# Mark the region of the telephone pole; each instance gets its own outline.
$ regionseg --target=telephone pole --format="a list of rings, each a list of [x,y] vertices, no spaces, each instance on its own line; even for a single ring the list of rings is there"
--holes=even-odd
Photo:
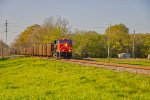
[[[135,31],[134,29],[133,40],[133,44],[132,53],[132,57],[135,58]]]
[[[109,25],[109,29],[108,40],[108,58],[110,58],[110,33],[111,23],[111,21]]]
[[[6,31],[5,29],[6,35],[6,46],[7,44],[7,36],[8,28],[7,30],[8,24],[6,19],[5,27],[6,25]]]

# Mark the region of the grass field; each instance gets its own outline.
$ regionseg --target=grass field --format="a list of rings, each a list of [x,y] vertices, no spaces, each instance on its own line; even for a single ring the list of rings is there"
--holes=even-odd
[[[91,58],[89,59],[94,60],[98,62],[104,62],[111,63],[124,64],[134,65],[141,66],[146,66],[150,67],[150,59],[124,59],[110,58],[111,59],[103,58]]]
[[[82,65],[80,65],[69,63],[58,61],[44,59],[36,58],[19,58],[15,59],[8,59],[0,60],[0,100],[3,99],[29,99],[33,100],[35,99],[60,100],[101,100],[99,99],[106,100],[131,100],[129,99],[136,100],[149,100],[150,98],[150,76],[147,76],[138,74],[134,74],[126,72],[117,72],[100,68],[92,67],[86,67]]]

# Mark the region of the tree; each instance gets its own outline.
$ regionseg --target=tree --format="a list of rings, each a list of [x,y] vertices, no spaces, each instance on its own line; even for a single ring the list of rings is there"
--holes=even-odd
[[[79,31],[71,35],[71,39],[73,40],[73,53],[75,57],[80,57],[78,58],[83,57],[103,57],[103,49],[104,45],[103,44],[102,35],[99,34],[93,31],[83,32],[85,31]]]
[[[116,57],[118,53],[127,52],[129,52],[129,40],[130,42],[129,29],[123,24],[118,24],[107,28],[105,31],[105,33],[107,37],[107,42],[110,41],[110,43],[111,53],[112,57]]]
[[[41,44],[46,44],[52,42],[57,39],[67,37],[67,33],[69,29],[68,30],[69,25],[69,21],[67,19],[63,18],[62,19],[59,15],[58,17],[52,17],[46,18],[42,26],[36,24],[31,26],[24,30],[25,31],[21,33],[16,39],[13,44],[14,47],[24,47],[35,46]]]
[[[148,34],[137,33],[139,34],[136,34],[135,41],[135,51],[136,57],[144,58],[147,57],[148,54],[149,56],[150,52],[150,34],[146,33]]]
[[[150,34],[147,33],[146,35],[145,33],[146,37],[145,35],[146,39],[145,37],[144,48],[145,48],[144,53],[146,56],[149,55],[150,55]]]
[[[34,31],[42,26],[39,25],[37,24],[33,25],[28,27],[19,35],[18,36],[15,40],[13,44],[14,45],[12,46],[17,48],[21,47],[24,48],[22,47],[26,47],[30,46],[29,38],[33,32]]]

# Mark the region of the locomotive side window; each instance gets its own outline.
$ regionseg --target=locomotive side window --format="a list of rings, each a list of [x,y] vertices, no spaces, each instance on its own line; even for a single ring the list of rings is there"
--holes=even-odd
[[[60,40],[57,42],[61,44],[65,43],[72,44],[72,42],[69,38],[69,40],[67,39],[63,39],[65,40]]]

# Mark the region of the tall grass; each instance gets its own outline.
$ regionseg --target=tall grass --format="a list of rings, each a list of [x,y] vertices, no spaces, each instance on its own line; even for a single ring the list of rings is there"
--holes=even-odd
[[[146,100],[150,99],[150,77],[148,76],[141,75],[128,73],[129,72],[117,72],[100,68],[92,67],[86,67],[82,65],[80,65],[69,63],[59,61],[43,59],[35,58],[19,58],[17,59],[10,59],[0,60],[0,99],[51,99],[58,100],[56,99],[67,100],[97,100],[101,99],[108,100],[118,100],[123,99],[121,100],[129,99],[142,100]]]

